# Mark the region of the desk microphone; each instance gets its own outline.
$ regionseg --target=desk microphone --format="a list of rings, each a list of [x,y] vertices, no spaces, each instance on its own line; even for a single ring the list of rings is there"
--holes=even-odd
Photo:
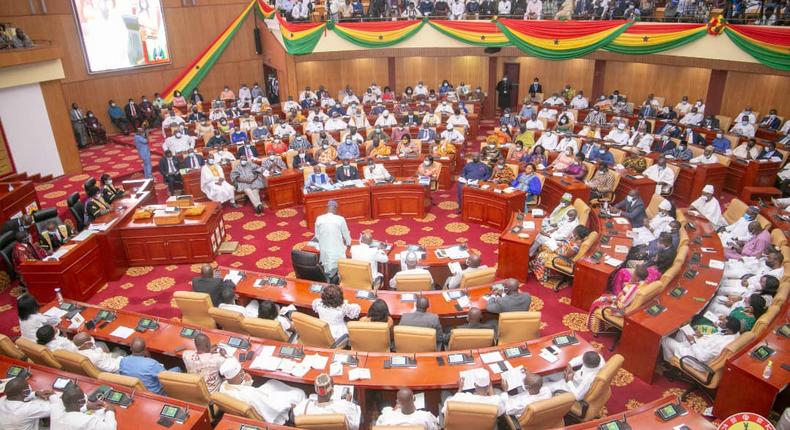
[[[134,397],[136,390],[137,389],[133,389],[133,390],[129,396],[129,400],[130,404],[134,401]]]

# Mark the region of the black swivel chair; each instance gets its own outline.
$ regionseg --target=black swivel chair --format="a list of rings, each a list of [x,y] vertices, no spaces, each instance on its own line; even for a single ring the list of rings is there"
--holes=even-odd
[[[37,232],[40,234],[42,231],[46,230],[46,225],[49,221],[54,220],[58,225],[63,224],[62,220],[58,217],[57,208],[48,208],[37,211],[33,215],[33,220],[35,224]]]
[[[91,188],[95,188],[97,183],[96,179],[92,177],[85,181],[84,185],[84,189],[87,194]]]
[[[319,282],[330,282],[327,277],[319,261],[319,256],[317,253],[307,252],[299,250],[292,250],[291,252],[292,264],[297,278]]]
[[[15,237],[16,231],[10,231],[0,235],[0,257],[5,265],[6,271],[9,275],[11,279],[15,279],[16,275],[12,258],[12,254],[13,248],[16,242]]]
[[[85,210],[84,203],[80,201],[80,195],[77,191],[68,197],[67,201],[67,205],[71,213],[75,220],[75,224],[77,231],[83,230],[85,226],[84,221]]]

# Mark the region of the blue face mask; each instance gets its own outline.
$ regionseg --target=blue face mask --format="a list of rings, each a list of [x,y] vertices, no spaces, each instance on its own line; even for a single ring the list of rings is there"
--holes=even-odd
[[[754,220],[754,216],[751,215],[747,213],[745,214],[744,215],[744,219],[748,221],[750,221]]]

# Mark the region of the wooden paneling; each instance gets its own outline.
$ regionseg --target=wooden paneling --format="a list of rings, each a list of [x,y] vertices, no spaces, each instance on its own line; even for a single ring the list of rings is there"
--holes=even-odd
[[[69,174],[82,173],[82,167],[71,123],[60,83],[56,81],[40,82],[41,90],[46,106],[49,119],[64,173]]]
[[[680,67],[639,63],[627,63],[611,61],[607,63],[604,90],[607,94],[616,89],[628,97],[628,100],[638,105],[642,103],[648,94],[653,93],[657,96],[665,98],[665,103],[674,105],[686,94],[692,102],[698,98],[705,99],[710,77],[710,70],[690,67]]]
[[[520,64],[519,100],[523,101],[527,95],[528,88],[536,76],[540,79],[546,97],[554,92],[559,92],[566,84],[570,84],[576,90],[582,89],[588,97],[592,87],[594,68],[594,61],[586,59],[576,59],[565,61],[553,61],[540,59],[532,57],[523,57],[513,58],[505,57],[499,61],[497,81],[502,77],[504,63],[516,62]]]
[[[406,86],[414,86],[421,79],[428,88],[438,89],[443,80],[447,79],[451,84],[456,85],[463,82],[473,88],[477,86],[486,87],[488,78],[488,66],[486,57],[474,56],[460,56],[456,57],[401,57],[395,59],[396,73],[396,85],[399,95]]]
[[[722,105],[721,114],[729,116],[734,116],[741,112],[746,105],[751,105],[754,112],[759,112],[761,117],[772,108],[777,109],[778,114],[786,119],[790,118],[790,100],[787,96],[790,92],[790,78],[776,75],[766,75],[737,72],[729,72],[726,83]]]
[[[359,94],[369,87],[373,80],[382,87],[387,85],[388,79],[387,58],[361,58],[357,59],[324,61],[312,61],[295,63],[297,92],[302,90],[308,85],[314,90],[322,84],[335,98],[339,90],[349,84],[354,91]]]

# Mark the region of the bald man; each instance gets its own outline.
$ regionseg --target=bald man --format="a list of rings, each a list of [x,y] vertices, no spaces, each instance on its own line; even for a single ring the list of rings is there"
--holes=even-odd
[[[84,391],[76,383],[70,383],[64,390],[61,398],[62,402],[51,401],[52,410],[51,415],[51,428],[59,430],[115,430],[117,426],[115,415],[115,406],[109,403],[99,402],[95,403],[87,401]]]
[[[378,246],[372,246],[373,242],[373,236],[369,231],[362,234],[358,244],[351,246],[350,251],[351,259],[356,260],[369,262],[371,269],[371,274],[374,284],[380,284],[383,276],[378,270],[379,263],[385,263],[389,260],[384,248],[386,246],[383,242]]]
[[[211,298],[213,306],[218,307],[222,302],[222,291],[225,289],[233,289],[234,287],[230,281],[224,281],[222,278],[214,277],[214,271],[211,265],[207,264],[201,265],[201,276],[192,278],[192,290],[196,292],[204,293],[208,294]]]
[[[596,375],[603,367],[605,362],[602,356],[594,351],[589,351],[570,360],[564,372],[547,377],[548,386],[551,391],[555,392],[560,390],[572,393],[577,400],[582,400],[591,387]]]
[[[417,300],[414,312],[406,313],[402,315],[399,325],[430,328],[434,328],[436,331],[436,337],[437,345],[441,345],[443,342],[443,330],[437,315],[429,312],[428,311],[430,303],[426,297],[420,296]]]
[[[438,418],[426,410],[417,410],[415,406],[413,393],[409,388],[403,387],[397,393],[395,407],[384,407],[375,425],[382,426],[419,426],[426,430],[436,430],[438,427]]]
[[[524,373],[523,386],[519,387],[509,387],[505,378],[502,381],[503,396],[506,402],[506,412],[508,415],[521,416],[526,408],[526,407],[535,402],[548,399],[552,397],[551,389],[543,385],[543,377],[538,374],[528,372],[522,369]],[[512,391],[516,394],[511,395],[508,393]]]
[[[467,315],[467,323],[456,327],[460,329],[496,329],[496,320],[492,320],[484,322],[482,322],[483,313],[479,308],[475,307],[471,307]]]
[[[39,419],[50,417],[51,407],[50,399],[59,402],[57,396],[53,396],[53,391],[49,390],[33,391],[24,376],[18,376],[8,381],[4,390],[6,396],[0,399],[0,421],[4,430],[39,430]]]
[[[74,335],[73,342],[77,348],[78,353],[85,356],[99,369],[104,372],[113,373],[118,373],[120,368],[120,364],[122,357],[117,353],[110,353],[100,346],[88,332],[81,332]]]
[[[498,313],[518,311],[529,311],[531,303],[531,296],[527,293],[520,293],[519,289],[520,283],[515,278],[510,278],[504,281],[505,289],[490,297],[488,301],[486,310],[490,313]]]
[[[126,376],[132,376],[138,378],[148,390],[156,394],[165,395],[166,394],[158,378],[158,374],[166,370],[162,364],[155,360],[149,357],[145,342],[141,337],[135,337],[131,343],[131,355],[121,358],[119,373]],[[177,367],[170,371],[181,371]]]
[[[481,265],[481,256],[476,254],[471,254],[466,261],[466,268],[461,270],[454,269],[454,265],[448,265],[452,274],[446,281],[444,285],[444,289],[454,289],[460,287],[462,277],[464,273],[470,273],[489,267],[485,265]]]
[[[182,357],[187,373],[194,374],[198,374],[202,376],[210,392],[217,392],[220,387],[221,380],[219,372],[220,366],[225,362],[227,355],[225,350],[216,346],[212,346],[211,342],[208,336],[201,332],[194,338],[195,350],[189,350],[184,352]]]
[[[433,279],[431,273],[426,269],[418,266],[418,258],[416,254],[412,252],[408,252],[404,258],[403,263],[405,266],[405,270],[402,270],[397,273],[390,279],[389,283],[390,289],[397,289],[397,282],[398,278],[407,275],[427,275],[431,280],[431,284],[433,284]]]

